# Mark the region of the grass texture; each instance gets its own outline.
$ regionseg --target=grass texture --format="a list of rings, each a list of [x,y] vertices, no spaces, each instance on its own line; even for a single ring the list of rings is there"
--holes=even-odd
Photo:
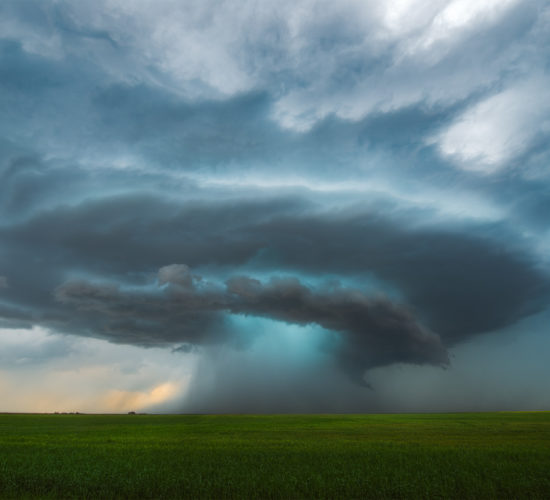
[[[550,498],[550,412],[519,412],[512,413],[357,415],[0,415],[0,497],[7,498],[266,498],[500,498]]]

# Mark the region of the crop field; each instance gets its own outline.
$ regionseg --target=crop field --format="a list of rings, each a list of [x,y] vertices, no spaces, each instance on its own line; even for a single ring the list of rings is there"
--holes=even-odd
[[[521,412],[517,413],[362,415],[96,415],[0,415],[0,497],[103,498],[243,498],[550,498],[550,412]]]

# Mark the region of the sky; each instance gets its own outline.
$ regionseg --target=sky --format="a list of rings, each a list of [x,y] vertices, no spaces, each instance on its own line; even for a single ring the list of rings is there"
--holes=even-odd
[[[0,7],[0,412],[370,412],[550,409],[550,4],[543,0],[345,0],[241,1],[201,0],[3,0]]]

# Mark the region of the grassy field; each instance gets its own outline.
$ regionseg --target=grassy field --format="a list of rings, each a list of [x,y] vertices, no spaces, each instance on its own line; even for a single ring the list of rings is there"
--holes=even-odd
[[[404,498],[550,498],[550,412],[513,413],[391,415],[226,416],[89,415],[0,415],[0,497],[59,497],[222,498],[248,497],[259,498]]]

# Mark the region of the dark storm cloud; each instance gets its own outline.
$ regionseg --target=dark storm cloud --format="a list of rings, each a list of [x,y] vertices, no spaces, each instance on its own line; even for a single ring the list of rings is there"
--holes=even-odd
[[[266,285],[255,279],[242,277],[230,279],[227,283],[228,292],[238,297],[237,303],[231,305],[232,312],[263,316],[301,325],[315,323],[329,330],[343,333],[343,345],[332,347],[343,370],[360,383],[364,372],[367,368],[399,362],[407,363],[444,365],[448,363],[448,356],[439,336],[421,326],[407,309],[386,299],[371,299],[359,291],[337,287],[329,290],[312,291],[295,278],[273,279]]]
[[[92,271],[117,274],[155,270],[168,262],[184,260],[194,267],[200,264],[236,265],[247,262],[267,243],[262,238],[249,234],[246,229],[251,220],[260,223],[281,213],[299,213],[309,205],[306,201],[290,197],[266,199],[263,203],[255,200],[204,201],[191,199],[186,203],[163,200],[148,194],[135,194],[128,196],[118,196],[83,203],[77,206],[63,206],[40,214],[23,222],[2,228],[0,232],[6,242],[5,252],[32,252],[39,241],[42,252],[41,258],[55,264],[51,271],[77,270],[82,266]]]
[[[370,298],[358,290],[336,287],[315,290],[308,287],[295,278],[273,278],[266,284],[248,277],[234,277],[228,280],[224,287],[214,285],[192,275],[188,267],[183,265],[171,265],[159,269],[158,285],[169,285],[161,293],[125,291],[114,285],[101,285],[81,281],[66,283],[57,288],[55,296],[58,302],[72,307],[72,314],[92,312],[96,320],[89,326],[97,330],[96,335],[127,343],[161,344],[167,342],[206,343],[223,341],[223,337],[212,338],[213,331],[221,332],[220,312],[264,317],[301,325],[316,324],[341,336],[330,348],[331,354],[336,357],[341,368],[355,381],[361,383],[365,369],[397,362],[442,365],[448,364],[448,356],[439,336],[420,325],[406,308],[382,298]]]
[[[171,288],[159,294],[140,290],[133,292],[122,290],[119,286],[110,284],[95,284],[82,281],[73,281],[60,286],[55,290],[55,298],[59,303],[69,306],[63,319],[57,327],[67,331],[76,327],[80,330],[85,329],[93,336],[105,338],[114,342],[146,346],[171,345],[178,343],[192,343],[198,345],[226,342],[230,341],[228,329],[225,324],[223,315],[219,312],[223,307],[223,298],[214,293],[204,293],[198,294],[180,287],[175,294]],[[69,315],[70,310],[75,317]]]
[[[160,266],[159,282],[173,284],[182,293],[196,282],[186,266],[163,266],[168,262],[186,261],[193,269],[208,266],[226,274],[228,269],[249,269],[264,273],[277,269],[314,276],[328,273],[356,279],[372,275],[400,290],[423,323],[450,345],[472,335],[503,327],[548,305],[550,280],[519,242],[512,245],[504,227],[485,225],[455,228],[432,226],[408,228],[407,219],[349,209],[338,214],[327,213],[297,197],[259,201],[190,202],[181,205],[144,195],[108,198],[71,207],[61,207],[12,226],[4,226],[0,232],[4,245],[0,259],[11,288],[5,298],[33,312],[25,316],[63,324],[69,314],[52,301],[52,290],[73,275],[94,275],[125,284],[145,285]],[[383,337],[389,345],[378,345],[379,351],[388,353],[386,362],[405,361],[411,349],[407,342],[424,331],[407,320],[409,314],[382,301],[368,308],[371,318],[361,313],[362,296],[338,289],[329,295],[315,294],[297,281],[280,281],[267,286],[245,278],[228,282],[228,291],[249,301],[231,304],[217,292],[195,297],[192,292],[188,310],[165,323],[159,321],[177,300],[167,294],[164,301],[152,301],[148,294],[124,292],[118,285],[92,285],[87,281],[73,282],[58,290],[57,297],[64,303],[77,305],[83,312],[73,330],[84,334],[97,330],[102,321],[92,310],[112,319],[102,333],[116,341],[143,344],[171,341],[197,342],[227,334],[220,311],[258,315],[295,323],[314,322],[327,329],[347,330],[349,339],[357,339],[357,364],[382,364],[383,355],[368,363],[366,352],[377,344],[369,338],[369,349],[359,348],[366,336],[354,336],[359,324],[397,323],[400,327]],[[335,322],[339,313],[323,316],[322,310],[346,311],[350,314],[339,327]],[[196,303],[197,298],[213,301],[208,312],[204,302]],[[346,359],[350,371],[354,363],[350,354]],[[40,244],[40,259],[35,258],[35,248]],[[26,262],[13,268],[8,262]]]
[[[547,304],[550,283],[545,272],[538,269],[535,261],[511,243],[505,232],[500,235],[504,241],[497,241],[501,227],[489,225],[469,228],[465,231],[437,228],[408,229],[402,224],[395,225],[386,219],[372,214],[357,214],[346,217],[279,218],[254,229],[262,235],[277,234],[273,244],[266,253],[266,258],[293,268],[317,272],[323,269],[346,273],[352,273],[370,270],[383,279],[395,283],[438,331],[453,339],[501,327],[526,314],[532,313]]]

